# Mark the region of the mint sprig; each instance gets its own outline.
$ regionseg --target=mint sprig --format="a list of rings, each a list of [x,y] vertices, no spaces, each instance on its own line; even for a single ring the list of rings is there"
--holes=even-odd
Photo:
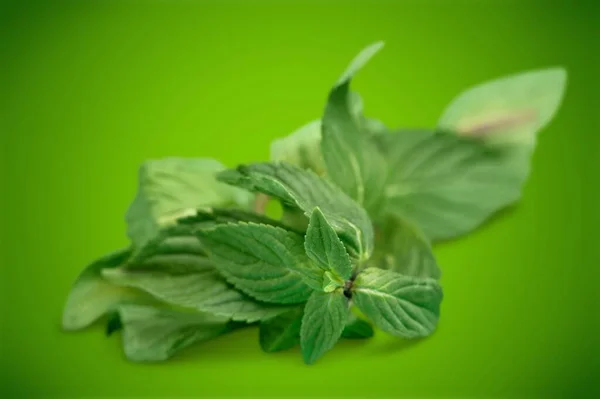
[[[436,127],[417,129],[390,128],[380,121],[363,115],[363,100],[349,86],[356,73],[384,46],[380,41],[361,50],[329,91],[322,116],[289,135],[272,141],[271,160],[228,168],[212,158],[167,158],[147,161],[140,167],[138,191],[125,215],[130,246],[97,259],[82,271],[69,293],[63,313],[63,329],[79,330],[104,320],[107,336],[121,332],[124,353],[132,362],[163,362],[195,343],[208,340],[240,328],[259,328],[259,344],[266,353],[290,350],[299,345],[304,363],[314,364],[341,339],[365,339],[374,336],[372,324],[384,332],[406,339],[430,336],[437,330],[443,298],[442,274],[432,247],[436,241],[459,237],[475,230],[495,213],[520,199],[540,131],[550,123],[561,103],[566,84],[566,71],[557,67],[508,76],[473,87],[457,96],[443,112]],[[278,201],[284,211],[277,220],[263,213],[267,201]],[[357,318],[358,310],[367,319]]]

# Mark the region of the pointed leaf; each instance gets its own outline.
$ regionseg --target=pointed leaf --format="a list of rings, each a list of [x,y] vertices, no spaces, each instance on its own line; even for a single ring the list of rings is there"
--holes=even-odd
[[[288,136],[274,140],[271,144],[270,151],[270,160],[276,162],[283,161],[304,169],[309,169],[318,175],[322,175],[326,172],[320,148],[321,132],[321,120],[315,120],[303,126]]]
[[[136,247],[141,247],[159,231],[161,227],[172,225],[177,218],[195,214],[196,209],[210,206],[233,207],[249,207],[253,198],[250,193],[221,183],[215,180],[215,173],[225,169],[223,165],[216,160],[200,158],[184,158],[170,157],[165,159],[147,161],[140,167],[138,191],[135,198],[129,207],[126,216],[128,235]]]
[[[412,338],[428,336],[434,331],[439,318],[440,306],[443,297],[442,290],[437,281],[433,279],[404,276],[391,271],[372,268],[368,268],[359,274],[354,283],[352,298],[358,308],[381,329],[393,335],[405,338]]]
[[[101,277],[101,270],[109,268],[114,268],[124,263],[131,253],[131,249],[123,249],[107,255],[95,261],[87,267],[79,276],[72,287],[63,310],[62,327],[66,330],[77,330],[87,327],[103,316],[115,309],[118,304],[122,303],[143,301],[147,298],[135,290],[113,285]]]
[[[348,299],[339,291],[328,293],[314,291],[308,300],[305,307],[301,328],[301,347],[304,360],[306,364],[312,364],[333,347],[340,338],[345,327],[348,316]]]
[[[220,317],[195,312],[191,313],[140,305],[121,305],[118,310],[123,330],[123,346],[126,357],[131,361],[138,362],[155,362],[167,360],[177,353],[193,344],[214,338],[227,331],[227,319]]]
[[[260,338],[261,348],[267,353],[286,350],[300,344],[300,339],[301,323],[304,312],[304,305],[298,308],[269,320],[261,322],[260,329]],[[372,337],[374,333],[371,325],[367,322],[358,318],[350,312],[342,334],[342,338],[351,339],[363,339]]]
[[[239,289],[258,300],[270,303],[291,304],[305,302],[312,291],[311,287],[321,288],[323,271],[310,261],[304,251],[302,235],[272,226],[249,223],[223,225],[198,232],[202,242],[215,265],[224,277]]]
[[[454,131],[461,135],[481,138],[485,141],[498,144],[505,143],[534,147],[537,133],[549,124],[558,110],[563,98],[567,80],[566,70],[558,67],[538,70],[533,70],[507,76],[480,84],[465,91],[455,98],[445,110],[438,124],[440,129]]]
[[[303,311],[303,307],[302,306],[269,320],[260,323],[259,338],[261,347],[266,353],[282,351],[293,347],[300,343],[300,333]]]
[[[322,125],[321,120],[314,120],[299,128],[295,131],[287,136],[273,140],[270,147],[270,160],[274,162],[286,162],[303,169],[310,169],[318,175],[324,175],[326,171],[321,149],[321,139]],[[350,112],[360,125],[361,129],[367,132],[378,132],[386,130],[385,125],[377,120],[364,117],[362,100],[358,94],[353,92],[349,94]]]
[[[393,133],[377,136],[380,147],[385,150],[391,172],[386,189],[387,211],[419,227],[429,239],[434,241],[453,238],[468,233],[480,225],[498,211],[519,199],[522,187],[529,173],[529,153],[518,149],[507,151],[486,146],[472,139],[460,137],[444,132],[400,130]]]
[[[300,208],[308,218],[315,207],[319,207],[345,244],[349,246],[352,256],[368,259],[372,253],[373,245],[373,229],[369,217],[363,208],[326,179],[320,177],[308,170],[304,170],[287,163],[259,163],[239,166],[236,170],[229,170],[218,174],[218,180],[250,190],[267,194],[280,200],[286,206]]]
[[[441,278],[441,272],[428,240],[417,226],[397,217],[389,216],[385,222],[381,225],[381,229],[376,233],[377,241],[373,258],[370,264],[383,269],[387,269],[408,276],[421,277],[425,277],[437,279]]]
[[[342,338],[349,339],[362,339],[371,338],[374,334],[373,328],[368,322],[357,317],[352,313],[350,313],[349,318],[342,334]]]
[[[349,89],[350,82],[356,72],[384,45],[381,41],[366,48],[355,58],[330,92],[322,120],[322,135],[321,148],[328,175],[341,189],[370,212],[377,211],[383,196],[383,189],[385,184],[387,169],[385,160],[376,147],[366,134],[358,118],[353,114],[352,103],[353,96]]]
[[[328,222],[321,210],[317,207],[312,212],[308,229],[306,235],[304,244],[307,255],[313,262],[325,271],[332,272],[341,278],[342,282],[350,278],[352,271],[352,265],[349,257],[343,244],[338,237],[334,229]]]
[[[182,226],[174,226],[164,230],[130,261],[122,267],[114,269],[104,269],[103,276],[108,280],[121,286],[137,288],[169,304],[194,309],[237,320],[250,322],[267,319],[288,311],[287,307],[263,303],[259,302],[237,290],[224,279],[205,255],[198,238],[187,229],[182,229]]]

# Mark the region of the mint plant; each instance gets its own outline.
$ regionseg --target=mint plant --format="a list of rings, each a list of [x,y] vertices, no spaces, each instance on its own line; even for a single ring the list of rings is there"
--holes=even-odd
[[[561,102],[566,84],[566,72],[561,68],[551,68],[509,76],[473,87],[453,100],[432,129],[391,129],[379,120],[364,116],[361,97],[349,87],[354,76],[384,45],[380,41],[362,50],[330,90],[322,117],[271,143],[271,160],[228,168],[212,158],[167,158],[145,162],[140,168],[138,193],[125,214],[130,245],[94,261],[78,276],[67,299],[63,315],[64,330],[80,330],[104,319],[107,336],[122,330],[124,352],[130,361],[151,362],[166,360],[191,345],[243,328],[258,326],[259,346],[268,353],[300,346],[304,362],[312,365],[341,339],[365,339],[374,336],[373,326],[399,338],[412,339],[432,335],[439,323],[443,291],[440,281],[442,274],[432,249],[433,243],[469,234],[502,208],[518,201],[529,173],[538,133],[551,121]],[[269,200],[281,204],[282,216],[275,218],[264,211]]]

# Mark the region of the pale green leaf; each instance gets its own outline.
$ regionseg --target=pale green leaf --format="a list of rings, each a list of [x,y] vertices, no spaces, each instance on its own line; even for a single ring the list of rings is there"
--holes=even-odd
[[[369,137],[365,132],[360,119],[354,114],[353,103],[353,96],[349,89],[351,80],[356,72],[384,45],[381,41],[366,48],[355,58],[330,92],[322,120],[322,132],[321,149],[329,178],[345,192],[372,213],[376,212],[380,208],[387,171],[385,160]]]
[[[387,211],[418,226],[429,239],[433,241],[452,238],[468,233],[480,225],[499,210],[517,201],[520,197],[522,187],[528,176],[530,167],[528,151],[517,149],[507,151],[497,148],[491,148],[471,139],[457,136],[446,132],[419,130],[400,130],[390,134],[377,135],[376,139],[388,160],[390,173],[386,189]]]
[[[319,176],[308,170],[304,170],[282,161],[281,163],[259,163],[248,165],[242,165],[234,170],[228,170],[219,174],[218,179],[224,182],[250,190],[264,193],[280,200],[286,206],[300,208],[308,218],[315,207],[319,207],[344,243],[349,246],[350,255],[364,259],[370,258],[373,248],[373,230],[371,222],[365,210],[328,180]]]
[[[148,298],[136,291],[125,287],[115,286],[101,277],[101,270],[119,267],[131,254],[131,249],[124,249],[109,254],[95,261],[85,268],[73,285],[67,299],[62,316],[62,327],[66,330],[78,330],[86,327],[113,310],[118,305],[122,303],[143,301]]]
[[[323,275],[322,291],[328,293],[333,291],[339,288],[343,288],[345,284],[343,280],[338,276],[334,276],[330,271],[325,271]]]
[[[136,305],[120,305],[118,310],[123,336],[122,343],[125,355],[130,361],[139,362],[154,362],[165,361],[192,344],[212,339],[228,331],[226,318],[195,312],[185,312],[148,306]]]
[[[194,309],[237,320],[250,322],[267,319],[288,311],[288,307],[259,302],[236,289],[223,278],[206,256],[198,238],[185,226],[174,226],[165,229],[131,260],[122,267],[103,270],[103,277],[117,285],[139,289],[168,304]]]
[[[440,312],[440,305],[443,298],[442,289],[435,279],[405,276],[392,271],[373,268],[368,268],[359,274],[353,285],[352,300],[360,310],[382,330],[399,337],[412,338],[428,336],[436,329]]]
[[[325,271],[332,272],[344,281],[350,278],[352,271],[352,266],[351,261],[343,243],[341,242],[332,226],[328,222],[321,210],[317,207],[313,211],[310,218],[310,222],[306,233],[304,245],[307,255],[311,260]]]
[[[223,276],[240,290],[257,299],[269,303],[291,304],[305,302],[312,291],[311,287],[318,289],[322,286],[322,270],[311,262],[304,251],[302,235],[276,227],[251,223],[240,223],[223,225],[197,232],[211,259]]]
[[[321,120],[316,120],[305,125],[289,135],[285,137],[274,140],[271,144],[270,151],[270,160],[275,162],[284,161],[304,169],[309,169],[319,175],[325,174],[325,168],[320,148],[321,132]]]
[[[127,232],[135,247],[141,247],[159,231],[161,227],[172,225],[178,218],[196,214],[195,210],[199,208],[216,206],[221,207],[240,207],[245,208],[250,206],[254,196],[247,192],[224,184],[215,180],[215,173],[226,169],[221,163],[213,159],[168,157],[164,159],[145,161],[140,168],[137,195],[126,212]]]
[[[489,143],[502,144],[517,144],[532,148],[535,144],[537,133],[548,125],[555,115],[562,102],[567,82],[567,74],[565,69],[558,67],[545,69],[533,70],[502,77],[498,79],[480,84],[465,91],[456,97],[444,111],[437,126],[443,130],[453,131],[460,135],[480,138]]]
[[[300,335],[301,339],[301,346],[303,358],[306,364],[312,364],[333,347],[337,343],[341,336],[345,326],[349,314],[347,298],[339,291],[328,293],[314,291],[308,300],[305,307],[302,322]]]
[[[428,239],[423,234],[418,227],[409,222],[390,215],[386,219],[379,227],[376,231],[376,245],[373,257],[369,264],[383,269],[387,269],[404,275],[418,277],[428,277],[436,279],[440,279],[441,273],[439,268]]]

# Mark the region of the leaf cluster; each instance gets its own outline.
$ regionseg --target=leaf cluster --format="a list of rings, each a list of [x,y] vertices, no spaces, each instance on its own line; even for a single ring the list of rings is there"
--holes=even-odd
[[[140,167],[138,191],[125,216],[130,245],[93,262],[78,277],[68,297],[63,314],[63,328],[76,331],[104,319],[108,336],[121,330],[126,358],[140,362],[163,361],[196,342],[206,341],[240,328],[258,325],[260,348],[269,353],[300,346],[304,362],[312,365],[341,339],[365,339],[374,335],[373,327],[406,340],[430,336],[437,328],[443,296],[440,267],[432,250],[433,243],[469,234],[498,211],[520,199],[539,131],[548,124],[561,103],[567,75],[561,67],[527,72],[477,85],[454,98],[433,129],[390,129],[380,121],[364,116],[362,98],[349,88],[354,75],[384,46],[380,41],[361,50],[330,90],[321,118],[272,143],[270,160],[228,168],[214,159],[173,157],[147,161]],[[263,213],[267,201],[277,201],[283,210],[281,218]]]

